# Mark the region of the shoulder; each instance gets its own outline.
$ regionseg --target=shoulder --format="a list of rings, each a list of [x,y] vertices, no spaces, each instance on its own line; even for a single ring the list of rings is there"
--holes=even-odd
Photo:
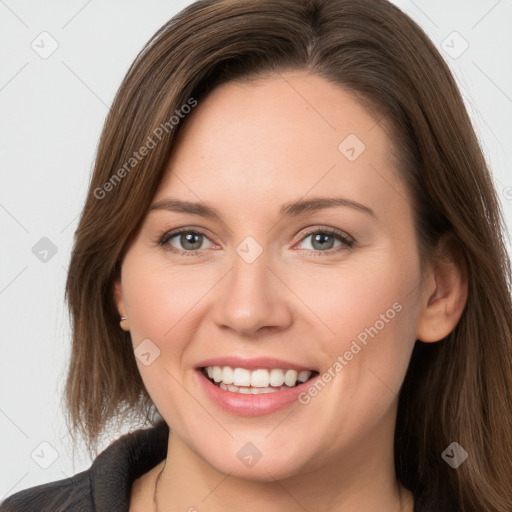
[[[439,485],[434,489],[425,489],[421,492],[415,493],[414,502],[414,512],[462,512],[454,497],[439,491]]]
[[[0,503],[0,512],[94,512],[128,511],[133,482],[150,470],[166,457],[169,428],[162,420],[150,429],[140,429],[122,436],[104,450],[94,461],[89,469],[68,478],[25,489],[10,496]]]
[[[0,512],[62,512],[70,510],[78,512],[92,512],[94,508],[91,491],[89,471],[85,471],[68,478],[32,487],[18,492],[10,496],[0,503]]]

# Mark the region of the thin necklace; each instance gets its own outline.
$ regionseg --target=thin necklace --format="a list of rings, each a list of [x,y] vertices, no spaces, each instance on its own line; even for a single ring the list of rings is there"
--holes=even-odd
[[[154,512],[159,512],[158,506],[157,493],[158,484],[160,480],[164,470],[166,466],[166,458],[162,469],[159,473],[156,480],[155,485],[155,487],[153,497],[153,506]]]

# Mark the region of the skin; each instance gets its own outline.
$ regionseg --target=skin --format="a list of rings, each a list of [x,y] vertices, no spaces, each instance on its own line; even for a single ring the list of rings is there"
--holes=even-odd
[[[149,367],[137,362],[146,388],[170,428],[167,463],[158,487],[159,511],[304,511],[413,511],[413,496],[396,482],[393,460],[393,437],[399,392],[416,339],[434,343],[449,334],[458,322],[467,297],[467,279],[448,249],[442,262],[433,262],[421,273],[411,205],[392,156],[392,143],[382,125],[344,90],[318,76],[302,72],[288,72],[245,84],[232,82],[218,87],[188,115],[153,203],[168,197],[209,203],[220,211],[224,221],[164,210],[150,211],[129,247],[114,292],[123,330],[130,330],[134,349],[147,337],[162,351]],[[361,332],[373,325],[397,302],[403,308],[306,406],[298,403],[261,417],[243,417],[225,412],[210,401],[199,384],[194,368],[205,358],[228,355],[276,357],[326,372]],[[279,209],[286,202],[315,197],[344,197],[373,209],[374,216],[351,207],[335,207],[280,220]],[[164,233],[184,227],[205,232],[199,255],[179,255],[158,244]],[[153,490],[163,462],[134,482],[130,511],[152,510]],[[335,238],[331,245],[315,243],[307,229],[337,228],[357,241],[351,248]],[[355,161],[349,161],[337,146],[350,134],[355,134],[367,146]],[[254,238],[264,251],[253,263],[247,263],[235,250],[247,236]],[[260,461],[250,468],[241,463],[236,453],[249,441],[263,453]],[[178,236],[167,242],[167,247],[192,251]]]

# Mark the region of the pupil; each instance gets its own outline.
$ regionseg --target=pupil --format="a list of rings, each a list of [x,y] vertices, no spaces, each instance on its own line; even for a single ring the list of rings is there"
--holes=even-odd
[[[189,234],[182,235],[182,239],[181,241],[184,247],[187,247],[187,243],[188,244],[191,244],[195,246],[193,247],[189,247],[187,248],[192,249],[198,249],[201,245],[201,241],[198,242],[197,239],[194,243],[194,238],[197,238],[203,235],[187,233]]]
[[[325,239],[331,239],[331,245],[327,248],[332,248],[332,240],[333,242],[332,236],[319,233],[320,234],[316,234],[314,238],[313,244],[314,246],[315,242],[325,242]],[[321,243],[320,248],[326,248],[326,245]]]

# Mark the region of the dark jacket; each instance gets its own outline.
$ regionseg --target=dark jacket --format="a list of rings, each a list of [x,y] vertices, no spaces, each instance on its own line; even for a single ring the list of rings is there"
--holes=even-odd
[[[150,470],[166,457],[169,429],[165,422],[161,422],[154,428],[137,430],[131,433],[123,435],[96,457],[89,469],[77,474],[72,477],[22,490],[6,498],[0,505],[0,512],[128,512],[132,485],[135,480]]]
[[[0,512],[128,512],[132,485],[135,480],[150,470],[166,457],[169,429],[166,423],[162,421],[155,428],[142,429],[123,435],[97,456],[89,469],[77,474],[72,477],[22,490],[6,498],[0,505]],[[432,506],[421,499],[415,503],[414,512],[430,512],[451,511],[455,509]]]

